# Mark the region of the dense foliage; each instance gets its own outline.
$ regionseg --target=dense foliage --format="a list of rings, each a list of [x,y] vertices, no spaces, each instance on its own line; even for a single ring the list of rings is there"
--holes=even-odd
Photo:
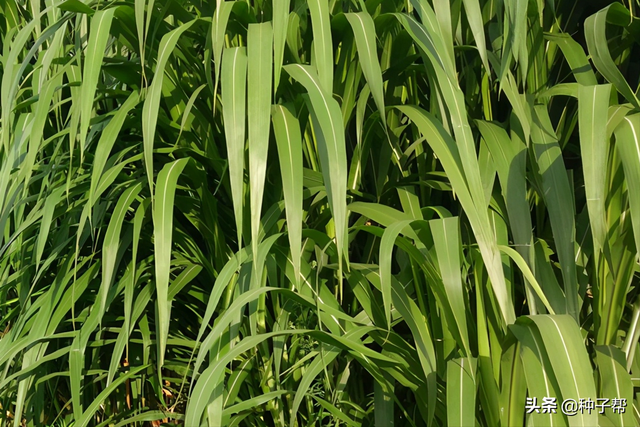
[[[640,101],[637,95],[640,71],[640,2],[512,0],[124,0],[116,1],[0,0],[0,400],[2,425],[109,426],[172,424],[222,426],[630,426],[639,425],[640,331]],[[562,400],[626,399],[626,411],[580,409],[574,417],[561,413]],[[557,411],[525,412],[546,397],[557,398]]]

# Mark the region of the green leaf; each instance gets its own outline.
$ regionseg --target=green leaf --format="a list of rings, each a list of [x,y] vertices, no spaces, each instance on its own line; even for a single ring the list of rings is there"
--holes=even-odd
[[[148,90],[142,112],[142,129],[144,149],[144,158],[148,182],[151,193],[154,194],[153,187],[153,151],[159,110],[166,64],[177,43],[180,36],[194,24],[197,20],[193,20],[178,27],[163,36],[158,49],[158,56],[154,78]]]
[[[428,408],[427,424],[431,425],[435,412],[436,407],[437,373],[437,360],[432,338],[427,321],[415,302],[409,297],[401,284],[393,278],[391,279],[392,297],[392,301],[394,306],[398,311],[410,329],[416,348],[426,381]],[[367,278],[371,283],[381,285],[381,277],[378,272],[371,272],[367,274]]]
[[[439,121],[425,111],[413,106],[396,107],[409,117],[420,130],[440,161],[468,217],[477,240],[504,320],[508,324],[515,322],[515,315],[511,301],[511,297],[507,289],[496,239],[489,222],[486,208],[478,209],[473,199],[465,177],[462,171],[462,164],[456,144],[443,128]],[[482,198],[484,198],[482,190],[478,190]]]
[[[640,156],[640,114],[634,114],[624,118],[620,125],[615,129],[616,147],[621,159],[628,188],[640,188]],[[629,203],[629,209],[636,245],[636,251],[640,254],[640,193],[633,191],[628,191]]]
[[[116,8],[97,11],[91,21],[91,28],[84,65],[82,80],[81,99],[80,141],[81,161],[84,157],[84,153],[86,141],[86,136],[89,128],[92,110],[100,72],[112,22]]]
[[[618,413],[609,407],[605,411],[605,416],[617,427],[623,427],[632,426],[636,424],[629,402],[633,402],[633,385],[631,380],[631,376],[626,369],[626,362],[625,355],[618,347],[611,346],[595,346],[596,359],[600,380],[600,397],[606,399],[626,399],[627,405],[627,409],[622,413]],[[611,405],[611,401],[607,401],[606,404]]]
[[[563,277],[566,300],[567,313],[577,319],[579,310],[578,301],[578,287],[575,258],[575,226],[573,198],[566,169],[562,160],[562,153],[545,106],[536,106],[534,113],[535,118],[531,136],[536,160],[542,180],[542,195],[548,210]]]
[[[140,372],[147,368],[147,365],[137,367],[133,368],[127,373],[120,376],[101,392],[90,404],[82,415],[82,417],[77,420],[75,425],[82,427],[86,427],[91,422],[99,408],[108,397],[127,380],[135,376]]]
[[[274,43],[273,47],[274,51],[274,80],[273,87],[274,95],[278,88],[281,74],[287,33],[289,20],[290,0],[273,1],[273,35]]]
[[[486,71],[489,72],[489,64],[487,54],[484,24],[482,19],[483,17],[480,6],[479,0],[463,0],[466,15],[469,25],[474,37],[479,54]]]
[[[217,6],[213,17],[211,31],[211,37],[213,49],[213,54],[215,66],[215,74],[214,97],[217,92],[218,85],[220,78],[220,73],[221,63],[224,45],[224,40],[229,19],[233,7],[236,2],[232,1],[217,0]]]
[[[574,40],[569,34],[548,34],[544,37],[555,43],[559,46],[575,77],[577,82],[581,85],[588,86],[592,86],[598,84],[592,68],[587,58],[581,45]]]
[[[280,105],[272,106],[272,119],[280,163],[285,205],[291,257],[298,288],[301,280],[300,271],[300,261],[302,249],[303,199],[303,192],[302,179],[303,175],[302,142],[298,120],[294,116],[286,107]]]
[[[252,252],[256,258],[259,241],[260,222],[264,189],[269,141],[270,123],[271,92],[273,60],[272,50],[273,44],[273,32],[271,24],[269,22],[260,24],[250,24],[247,37],[248,73],[248,99],[247,103],[250,194]]]
[[[578,91],[579,119],[580,141],[587,205],[594,243],[594,252],[598,252],[602,249],[606,237],[607,227],[605,215],[606,189],[608,146],[606,133],[608,114],[608,101],[610,97],[611,85],[581,86]]]
[[[349,13],[345,14],[354,32],[358,55],[364,76],[368,84],[377,107],[380,113],[380,117],[384,126],[386,127],[386,117],[382,73],[377,55],[375,26],[373,20],[369,14],[364,11],[359,13]]]
[[[327,96],[333,93],[333,46],[330,27],[329,2],[322,0],[309,0],[307,3],[311,17],[311,21],[313,33],[313,41],[314,61],[312,64],[317,69],[317,79],[320,86]]]
[[[531,268],[534,269],[535,263],[534,259],[532,226],[529,203],[527,199],[526,164],[526,146],[519,139],[511,139],[503,128],[493,123],[482,121],[475,122],[487,146],[496,167],[502,195],[506,203],[506,207],[510,228],[513,235],[513,241],[518,252]],[[535,301],[528,282],[526,289],[528,302],[531,306],[531,311],[535,310]]]
[[[604,8],[593,15],[589,16],[584,23],[585,38],[591,58],[596,68],[607,80],[613,84],[620,94],[637,108],[640,108],[640,103],[636,95],[632,90],[629,84],[612,59],[608,44],[608,39],[606,33],[607,23],[607,19],[610,13],[619,13],[628,14],[627,9],[621,5],[615,3]]]
[[[591,399],[596,401],[596,392],[591,365],[579,328],[574,319],[567,315],[540,315],[536,316],[528,316],[523,319],[521,324],[525,325],[533,323],[540,333],[544,346],[544,350],[548,356],[561,391],[563,400],[568,399]],[[574,416],[568,417],[569,426],[576,426],[597,425],[597,416],[595,412],[580,411]]]
[[[396,222],[388,226],[385,230],[382,238],[380,242],[380,254],[379,258],[380,272],[380,284],[382,292],[383,309],[385,314],[386,327],[391,329],[391,323],[392,281],[391,270],[392,256],[395,242],[398,235],[414,221],[410,220]]]
[[[394,223],[400,221],[410,221],[414,219],[411,215],[385,205],[376,203],[358,202],[354,202],[348,205],[349,211],[357,213],[366,217],[386,227],[390,226]],[[416,236],[408,230],[406,230],[409,235]]]
[[[96,12],[85,4],[78,0],[68,0],[58,6],[59,10],[85,14],[92,15]]]
[[[476,404],[476,384],[475,380],[476,365],[477,363],[475,358],[471,359],[471,363],[467,358],[450,359],[447,363],[447,376],[446,401],[448,426],[454,427],[474,427],[476,424],[475,420]]]
[[[530,398],[535,398],[535,405],[542,407],[545,398],[555,398],[556,404],[562,404],[562,399],[560,389],[550,361],[551,356],[546,351],[540,333],[536,328],[523,326],[517,323],[509,327],[520,343],[520,358],[523,366],[527,366],[524,373]],[[534,425],[567,426],[567,418],[562,412],[561,406],[559,411],[542,411],[542,408],[533,411],[527,415],[528,421]]]
[[[100,319],[106,310],[107,295],[115,275],[115,271],[117,255],[121,240],[120,236],[122,227],[124,223],[125,216],[131,204],[139,193],[141,189],[141,183],[136,183],[122,193],[113,211],[105,236],[102,251],[102,282],[99,294],[99,301]]]
[[[317,140],[324,180],[335,225],[335,235],[339,261],[342,265],[342,257],[346,252],[346,195],[347,173],[346,144],[339,104],[321,87],[319,78],[313,67],[294,64],[284,66],[285,71],[304,86],[308,93],[308,103],[312,118],[314,134]]]
[[[246,122],[246,81],[247,60],[245,49],[240,47],[225,50],[222,67],[222,83],[221,94],[223,107],[222,111],[225,125],[224,129],[226,141],[228,164],[234,213],[238,239],[238,246],[242,246],[244,183],[245,130]]]
[[[467,299],[461,279],[461,266],[460,255],[461,249],[460,244],[459,221],[458,217],[447,218],[428,221],[433,236],[437,257],[437,262],[444,285],[446,295],[454,317],[456,321],[456,325],[462,340],[465,356],[470,358],[472,354],[469,339],[466,314],[467,311],[465,303]],[[470,359],[466,359],[467,364],[470,363]],[[475,373],[471,376],[475,379]]]
[[[375,427],[379,427],[394,426],[394,413],[393,388],[389,387],[382,387],[380,383],[376,382],[374,385],[374,407]]]
[[[525,261],[519,253],[511,248],[506,246],[499,246],[500,250],[505,253],[517,264],[526,280],[540,299],[551,314],[555,314],[555,312],[531,270]]]
[[[158,370],[163,366],[168,334],[171,308],[171,301],[168,297],[168,289],[171,263],[173,220],[174,201],[178,178],[190,159],[185,158],[166,164],[160,172],[158,176],[155,198],[155,204],[153,208],[154,239],[156,285],[158,317],[157,329],[158,343],[157,349],[158,353]]]
[[[134,90],[127,99],[115,113],[112,118],[104,129],[96,146],[93,166],[91,172],[91,185],[89,193],[89,203],[92,207],[96,203],[98,195],[97,192],[98,186],[103,176],[103,172],[113,148],[122,129],[124,123],[131,110],[136,107],[140,100],[139,93]]]
[[[39,267],[48,237],[55,208],[62,198],[64,188],[58,188],[47,197],[43,209],[43,213],[39,232],[36,245],[36,265]]]

